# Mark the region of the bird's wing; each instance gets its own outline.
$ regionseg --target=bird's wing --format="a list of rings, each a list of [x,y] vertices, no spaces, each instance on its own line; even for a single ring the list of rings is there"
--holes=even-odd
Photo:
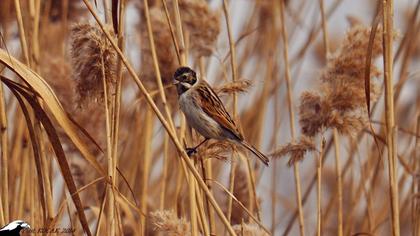
[[[203,80],[197,89],[200,89],[199,98],[200,104],[203,110],[206,114],[217,122],[217,123],[237,137],[239,140],[243,140],[243,136],[240,131],[238,127],[227,111],[220,99],[217,95],[207,83]]]

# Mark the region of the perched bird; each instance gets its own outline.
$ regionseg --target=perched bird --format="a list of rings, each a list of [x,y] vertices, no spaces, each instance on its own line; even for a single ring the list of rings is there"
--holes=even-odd
[[[30,229],[30,225],[27,223],[21,220],[16,220],[0,228],[0,236],[19,236],[22,229]]]
[[[210,139],[223,140],[229,140],[244,147],[256,155],[264,164],[268,166],[269,160],[267,157],[250,144],[245,141],[241,132],[227,111],[220,99],[206,81],[202,78],[198,78],[196,72],[187,67],[179,67],[174,74],[174,84],[176,85],[179,98],[178,99],[180,106],[180,108],[184,113],[188,123],[192,127],[206,139],[193,148],[187,148],[188,156],[195,152],[198,147]]]

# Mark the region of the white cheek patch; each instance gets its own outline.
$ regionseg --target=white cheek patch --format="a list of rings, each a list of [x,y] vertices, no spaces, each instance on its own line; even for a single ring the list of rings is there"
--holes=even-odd
[[[181,82],[182,86],[189,89],[190,88],[192,87],[191,84],[185,82]]]

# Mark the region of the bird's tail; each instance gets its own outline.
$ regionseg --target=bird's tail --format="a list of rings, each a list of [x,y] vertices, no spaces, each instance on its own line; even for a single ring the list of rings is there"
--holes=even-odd
[[[250,151],[256,156],[267,166],[268,166],[269,162],[269,160],[267,156],[266,156],[250,144],[243,140],[243,141],[240,142],[242,145]]]

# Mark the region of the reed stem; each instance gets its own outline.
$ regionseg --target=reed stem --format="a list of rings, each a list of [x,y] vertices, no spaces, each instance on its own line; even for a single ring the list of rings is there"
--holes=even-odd
[[[292,140],[295,140],[296,136],[295,125],[294,117],[295,117],[294,113],[293,104],[292,92],[292,88],[289,64],[288,47],[288,37],[285,20],[284,13],[284,0],[280,1],[281,30],[283,42],[283,57],[285,64],[285,76],[287,88],[287,92],[289,115],[290,129]],[[300,181],[299,164],[298,162],[294,162],[293,166],[294,170],[295,185],[296,191],[296,202],[298,207],[299,217],[299,230],[301,236],[305,235],[304,215],[303,210],[302,204],[301,189]]]
[[[1,225],[5,225],[5,222],[8,222],[9,218],[9,206],[8,208],[9,203],[8,196],[9,192],[8,187],[8,157],[9,159],[8,151],[9,153],[8,144],[8,131],[5,98],[3,90],[3,86],[1,83],[0,88],[0,132],[1,154],[1,189],[0,212],[0,221]]]
[[[112,236],[116,234],[115,227],[115,211],[114,204],[115,198],[112,184],[114,180],[113,181],[114,175],[114,163],[112,155],[112,146],[110,110],[110,99],[108,95],[108,90],[107,79],[105,75],[104,59],[105,58],[101,57],[102,75],[103,81],[104,101],[105,111],[106,139],[107,149],[106,147],[107,164],[108,168],[107,169],[107,174],[111,184],[106,187],[109,188],[109,192],[107,202],[108,203],[107,208],[107,235]]]
[[[384,68],[385,90],[385,106],[386,128],[386,142],[388,150],[387,154],[388,156],[388,169],[390,189],[392,224],[392,231],[394,236],[399,236],[400,234],[398,188],[397,175],[397,170],[395,134],[395,126],[394,99],[393,76],[393,49],[392,49],[394,33],[393,27],[394,9],[393,0],[383,0],[383,34]]]
[[[343,234],[343,199],[342,178],[341,164],[340,157],[340,144],[338,131],[335,127],[333,130],[333,135],[335,150],[335,160],[336,170],[337,186],[338,206],[338,223],[337,230],[338,230],[337,234],[338,236],[342,236]]]

